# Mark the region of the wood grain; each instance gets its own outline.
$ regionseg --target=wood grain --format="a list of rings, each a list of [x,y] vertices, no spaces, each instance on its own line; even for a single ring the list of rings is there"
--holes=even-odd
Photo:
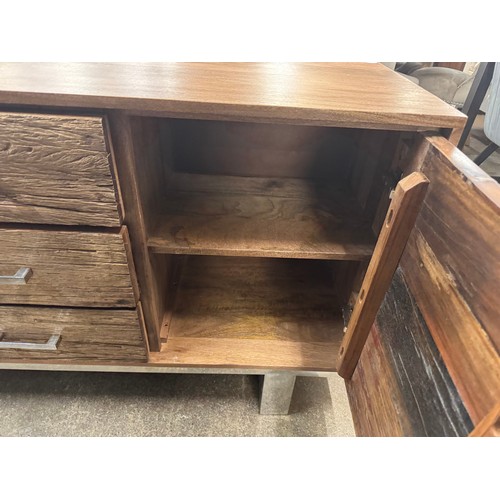
[[[157,209],[160,188],[163,184],[163,159],[158,124],[155,120],[141,119],[133,119],[120,112],[111,112],[109,116],[110,140],[112,142],[124,205],[124,220],[128,227],[143,310],[145,326],[148,337],[149,349],[158,351],[160,347],[160,330],[164,312],[165,297],[168,287],[166,258],[150,255],[146,243],[148,228]]]
[[[371,260],[365,275],[358,298],[353,310],[339,354],[338,367],[339,375],[345,378],[350,378],[354,371],[367,338],[385,294],[389,287],[426,193],[428,185],[428,181],[425,176],[419,173],[412,173],[398,183],[382,229]]]
[[[0,275],[12,275],[21,267],[28,267],[32,269],[33,275],[25,286],[0,285],[0,304],[14,304],[95,307],[135,307],[135,301],[127,259],[124,246],[123,233],[107,233],[47,230],[13,229],[0,229]]]
[[[402,271],[398,269],[382,304],[352,380],[346,383],[357,435],[390,436],[466,436],[473,427],[472,423],[439,353],[426,324],[404,279]]]
[[[300,261],[281,259],[259,259],[216,257],[192,257],[184,257],[172,313],[166,315],[163,327],[168,333],[161,335],[167,339],[157,360],[201,365],[219,363],[221,359],[227,360],[223,364],[262,367],[268,357],[270,365],[299,369],[333,370],[335,366],[335,355],[343,329],[343,322],[339,305],[333,291],[333,282],[325,263],[314,261]],[[283,356],[280,361],[279,350],[283,342]],[[232,353],[233,347],[241,350]]]
[[[409,241],[407,249],[402,259],[401,264],[409,284],[441,354],[473,421],[477,423],[500,396],[500,358],[488,335],[471,311],[467,303],[457,290],[453,277],[441,264],[438,256],[427,243],[418,229]]]
[[[401,261],[401,265],[408,283],[430,331],[473,422],[477,424],[500,398],[500,357],[498,353],[500,342],[500,318],[498,308],[500,285],[500,187],[446,140],[439,137],[426,137],[424,143],[427,152],[419,169],[430,179],[430,189],[422,210]],[[411,168],[419,168],[419,164],[413,164]]]
[[[160,217],[148,240],[148,247],[157,253],[303,258],[314,258],[348,260],[365,260],[372,254],[374,240],[368,217],[363,217],[354,198],[350,197],[343,186],[332,183],[316,183],[295,179],[238,177],[190,174],[175,174],[171,182],[162,207],[164,215]]]
[[[345,180],[349,172],[350,162],[355,153],[356,141],[360,131],[353,129],[259,123],[250,123],[206,120],[185,120],[173,119],[168,121],[171,127],[175,148],[176,170],[182,172],[253,177],[322,178]],[[367,131],[369,135],[377,132]]]
[[[108,226],[120,226],[120,221],[103,129],[102,117],[86,117],[16,113],[0,113],[0,222]]]
[[[0,306],[0,331],[4,334],[2,340],[8,342],[44,342],[53,334],[60,334],[61,338],[57,351],[34,351],[11,349],[0,349],[0,361],[30,361],[73,362],[123,362],[146,362],[146,351],[143,337],[138,324],[137,312],[133,310],[106,310],[71,308],[11,306]]]
[[[365,63],[1,63],[0,68],[0,102],[7,104],[18,104],[122,109],[147,114],[155,113],[170,116],[247,121],[256,121],[365,128],[427,130],[442,127],[454,128],[465,122],[465,116],[433,95],[382,65]]]
[[[368,338],[355,371],[351,379],[346,381],[346,386],[352,417],[357,437],[385,437],[408,436],[412,434],[411,426],[403,406],[403,399],[388,357],[382,346],[379,333],[375,324]]]
[[[453,151],[443,138],[428,138],[431,149],[422,165],[422,170],[433,182],[418,222],[418,228],[446,271],[452,278],[458,291],[491,338],[500,353],[500,314],[499,310],[500,280],[500,186],[458,150]],[[498,204],[485,189],[485,186],[498,194]]]
[[[473,430],[469,435],[469,437],[500,437],[500,403],[497,403],[494,407],[481,421]]]
[[[335,371],[335,355],[339,347],[339,341],[325,342],[295,342],[279,340],[242,339],[232,338],[199,338],[176,337],[168,339],[162,346],[161,352],[153,352],[149,354],[148,366],[160,366],[211,367],[249,369],[274,369],[323,371],[330,372]]]

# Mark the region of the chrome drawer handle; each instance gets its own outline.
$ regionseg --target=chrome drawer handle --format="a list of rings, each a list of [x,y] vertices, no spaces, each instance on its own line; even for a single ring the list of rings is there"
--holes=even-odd
[[[22,285],[27,284],[29,280],[33,274],[32,269],[27,267],[21,267],[14,275],[10,276],[0,276],[0,284]]]
[[[4,334],[0,333],[0,349],[17,349],[26,350],[49,351],[53,351],[57,350],[59,342],[61,338],[60,334],[51,335],[47,342],[43,343],[21,342],[5,342],[1,340]]]

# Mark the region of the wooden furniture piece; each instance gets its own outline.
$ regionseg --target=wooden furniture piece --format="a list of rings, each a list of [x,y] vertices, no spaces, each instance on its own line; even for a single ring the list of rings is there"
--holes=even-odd
[[[419,234],[463,209],[456,204],[444,206],[432,184],[449,181],[463,205],[469,203],[470,182],[477,182],[477,172],[446,137],[458,137],[466,119],[462,114],[382,65],[358,63],[264,64],[230,63],[106,64],[0,64],[0,341],[1,368],[76,370],[241,373],[264,374],[262,413],[287,413],[296,374],[313,376],[336,371],[339,349],[356,339],[355,355],[349,357],[348,388],[358,433],[378,434],[386,414],[376,406],[391,397],[372,385],[391,367],[387,359],[377,368],[364,360],[374,341],[368,329],[389,286],[388,298],[402,270],[393,271],[409,236],[402,263],[413,287],[424,286],[433,261]],[[463,304],[473,302],[482,316],[481,338],[467,341],[475,346],[468,358],[473,365],[495,334],[498,323],[492,297],[497,275],[490,269],[485,277],[479,265],[472,281],[462,284],[469,297],[450,295],[438,281],[430,283],[444,291],[429,304],[428,325],[444,320],[443,309],[460,312]],[[472,255],[466,242],[461,255],[493,264],[499,252],[485,243],[498,229],[498,190],[480,180],[484,207],[466,215],[467,225],[455,220],[457,237],[475,236],[477,254]],[[412,201],[399,201],[410,185],[425,186],[431,186],[416,231],[412,230],[425,190]],[[445,362],[456,385],[449,390],[467,405],[468,381],[458,383],[452,368],[466,353]],[[434,349],[446,352],[447,325],[435,335]],[[489,348],[488,369],[497,374],[498,354]],[[496,389],[485,395],[478,419],[497,395]],[[451,269],[460,269],[459,259],[445,254]],[[392,225],[391,192],[399,209]],[[489,225],[490,235],[479,229],[479,220]],[[393,433],[410,433],[411,429],[400,425]],[[433,205],[443,210],[434,223]],[[473,380],[483,386],[499,380]],[[355,304],[366,299],[363,309],[357,312]],[[483,290],[476,298],[470,287]],[[371,411],[370,426],[362,421]],[[434,269],[434,279],[446,279]],[[462,286],[459,273],[453,286]]]

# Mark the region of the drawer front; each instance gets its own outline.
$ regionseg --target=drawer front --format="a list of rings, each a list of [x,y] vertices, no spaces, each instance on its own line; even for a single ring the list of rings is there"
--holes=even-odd
[[[37,361],[50,360],[54,362],[101,362],[145,362],[147,357],[145,344],[136,310],[109,310],[46,308],[23,306],[0,306],[0,361]]]
[[[114,226],[120,225],[117,200],[110,167],[110,160],[104,136],[103,119],[99,117],[83,117],[13,113],[0,113],[0,222],[79,225]]]
[[[48,230],[10,229],[0,229],[0,304],[40,305],[94,307],[127,307],[134,308],[136,304],[132,284],[135,274],[130,274],[125,247],[127,240],[127,234],[125,226],[117,233],[104,233]]]

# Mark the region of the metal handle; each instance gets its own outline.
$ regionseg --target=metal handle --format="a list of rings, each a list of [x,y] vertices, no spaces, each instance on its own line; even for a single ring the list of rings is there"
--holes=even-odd
[[[10,276],[0,276],[0,284],[21,285],[27,284],[29,280],[33,274],[32,269],[27,267],[21,267],[14,275]]]
[[[51,335],[47,342],[43,343],[23,342],[3,342],[1,339],[3,338],[3,334],[0,332],[0,349],[16,349],[27,350],[48,351],[52,351],[57,350],[58,344],[61,338],[60,334]]]

